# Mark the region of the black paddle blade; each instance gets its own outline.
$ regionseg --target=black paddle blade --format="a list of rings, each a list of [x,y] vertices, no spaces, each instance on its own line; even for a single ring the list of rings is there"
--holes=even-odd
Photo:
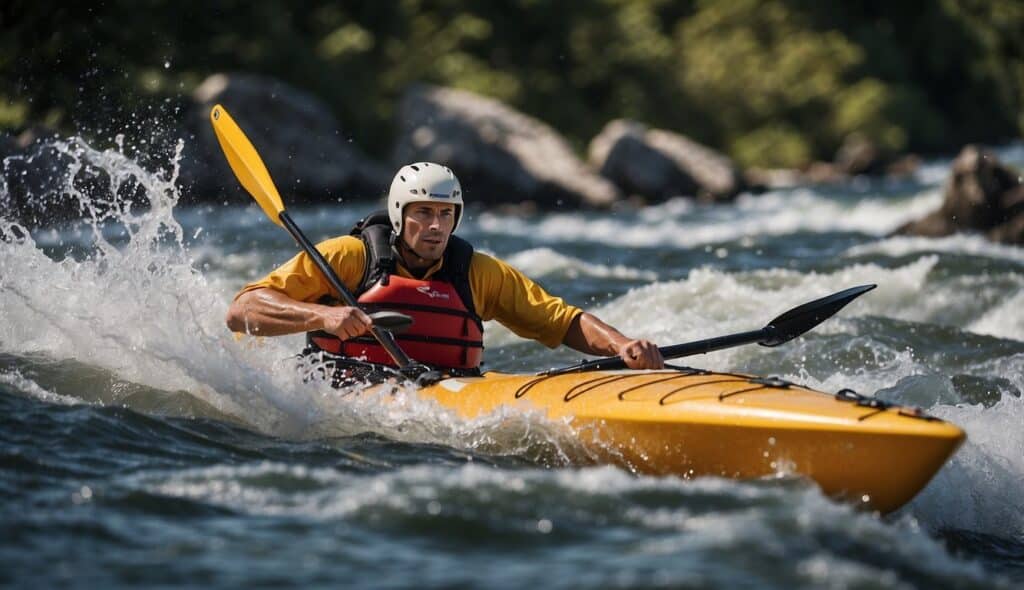
[[[379,311],[368,315],[376,326],[396,334],[402,333],[410,327],[413,323],[413,318],[407,315],[393,311]]]
[[[875,288],[876,284],[867,284],[850,288],[819,299],[801,305],[786,312],[772,320],[764,329],[766,337],[758,341],[760,345],[772,347],[782,344],[805,333],[832,316],[849,303],[861,295]]]

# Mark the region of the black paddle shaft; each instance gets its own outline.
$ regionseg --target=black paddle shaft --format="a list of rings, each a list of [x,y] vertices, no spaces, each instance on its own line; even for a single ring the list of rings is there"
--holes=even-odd
[[[712,352],[745,344],[756,343],[770,347],[777,346],[795,338],[808,331],[833,315],[850,302],[861,295],[875,288],[875,283],[850,288],[798,306],[778,316],[762,329],[658,348],[665,360]],[[607,357],[547,371],[540,374],[550,376],[584,371],[626,369],[625,361],[619,357]]]
[[[293,237],[310,256],[328,282],[340,295],[346,305],[358,308],[358,303],[355,298],[348,290],[321,254],[297,226],[286,211],[281,211],[279,218],[284,226]],[[391,333],[373,324],[370,329],[372,334],[398,365],[403,370],[413,366],[413,362],[409,358],[398,346]]]

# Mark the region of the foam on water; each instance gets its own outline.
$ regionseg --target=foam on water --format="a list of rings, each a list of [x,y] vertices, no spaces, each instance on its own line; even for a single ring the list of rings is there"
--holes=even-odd
[[[987,311],[981,317],[970,324],[969,329],[977,333],[1018,340],[1024,340],[1024,293],[1024,285],[1022,288],[995,307]]]
[[[1021,485],[1024,481],[1024,405],[1023,398],[1005,395],[1000,401],[991,407],[975,405],[938,406],[930,409],[931,413],[956,424],[967,432],[968,441],[928,486],[906,509],[935,531],[944,528],[971,530],[1024,541],[1024,515],[1021,511]]]
[[[543,277],[548,275],[559,274],[571,279],[583,276],[601,278],[632,280],[655,281],[658,277],[656,272],[632,268],[622,265],[609,266],[602,264],[594,264],[575,258],[561,254],[550,248],[542,247],[519,252],[504,259],[510,264],[532,277]]]
[[[260,357],[268,364],[266,351],[230,346],[231,338],[222,327],[225,295],[209,289],[204,277],[190,265],[180,228],[171,215],[179,196],[176,187],[176,165],[169,174],[146,171],[119,150],[96,150],[79,140],[53,143],[53,147],[72,161],[59,194],[46,195],[51,202],[65,201],[85,212],[83,223],[93,240],[93,249],[85,260],[54,260],[46,256],[24,229],[6,220],[0,224],[4,247],[0,256],[0,311],[5,320],[0,327],[0,342],[8,353],[42,352],[59,359],[68,358],[108,369],[124,379],[162,390],[186,390],[220,411],[265,428],[296,429],[302,406],[275,389],[270,379],[248,370],[249,359]],[[110,191],[85,190],[76,182],[76,171],[86,166],[105,172],[112,178]],[[118,187],[134,182],[145,201],[141,204],[128,202]],[[111,224],[118,224],[127,242],[116,248],[107,237]]]
[[[808,300],[834,292],[836,288],[876,282],[883,287],[854,302],[843,311],[844,316],[874,313],[889,315],[894,309],[901,313],[911,313],[903,303],[917,296],[938,259],[933,256],[922,258],[907,265],[891,269],[872,264],[852,265],[833,273],[805,273],[784,269],[730,273],[707,267],[696,269],[683,280],[656,283],[631,290],[625,295],[592,311],[626,333],[664,343],[672,343],[757,328],[784,311]],[[512,336],[507,332],[488,341],[496,345],[510,343]],[[716,359],[726,359],[740,348],[713,353]],[[835,328],[835,324],[826,324],[818,329]]]
[[[1024,248],[994,243],[978,235],[966,234],[958,234],[950,236],[935,238],[912,236],[896,236],[855,246],[847,250],[843,255],[850,257],[877,256],[901,257],[913,254],[930,253],[943,253],[965,255],[984,258],[1024,263]]]
[[[1022,340],[1024,335],[1014,302],[1019,295],[1004,300],[1007,291],[1024,290],[1024,275],[1009,273],[996,276],[981,274],[949,278],[932,276],[940,258],[934,255],[924,255],[906,264],[892,268],[872,263],[852,264],[830,273],[804,272],[787,269],[773,269],[742,272],[726,272],[710,267],[695,269],[683,280],[657,283],[637,288],[596,310],[599,315],[628,332],[663,343],[710,336],[727,331],[758,328],[751,323],[764,322],[796,305],[849,286],[874,283],[879,287],[842,310],[842,316],[875,315],[911,321],[956,326],[983,333]],[[816,329],[816,333],[828,333],[843,329],[841,322],[828,322]]]
[[[939,206],[942,194],[936,189],[928,189],[908,198],[872,197],[852,201],[826,197],[808,188],[740,196],[733,208],[678,206],[673,202],[644,209],[639,220],[630,215],[596,217],[583,213],[548,214],[537,220],[526,220],[489,213],[480,214],[478,221],[482,229],[493,233],[525,237],[549,243],[576,241],[605,243],[617,246],[693,248],[697,246],[727,242],[758,235],[778,236],[798,232],[850,231],[878,235],[889,233],[904,223],[922,216]]]
[[[28,395],[36,399],[49,403],[64,405],[75,405],[83,402],[76,398],[55,393],[46,389],[31,379],[24,376],[17,370],[10,370],[8,371],[0,371],[0,384],[5,384],[16,390]]]

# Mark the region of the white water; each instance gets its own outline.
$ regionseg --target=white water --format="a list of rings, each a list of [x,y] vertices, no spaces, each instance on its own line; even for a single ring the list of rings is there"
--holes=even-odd
[[[573,242],[596,242],[621,247],[664,247],[687,248],[738,240],[757,235],[776,236],[802,232],[844,231],[883,235],[935,209],[941,204],[942,196],[938,188],[931,188],[909,198],[868,197],[854,202],[842,202],[822,196],[810,189],[798,189],[741,196],[733,207],[695,206],[686,201],[677,200],[645,209],[641,215],[642,223],[610,216],[597,220],[580,213],[550,214],[535,222],[525,223],[520,219],[488,213],[479,216],[478,223],[482,229],[491,233],[525,237],[546,243]]]

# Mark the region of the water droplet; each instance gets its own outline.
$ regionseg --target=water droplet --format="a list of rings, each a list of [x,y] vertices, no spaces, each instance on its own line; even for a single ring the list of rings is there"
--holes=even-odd
[[[547,534],[551,532],[553,528],[553,525],[551,521],[547,519],[542,519],[537,522],[537,530],[543,534]]]
[[[165,61],[164,64],[163,63],[165,69],[169,69],[171,65],[170,61]]]

